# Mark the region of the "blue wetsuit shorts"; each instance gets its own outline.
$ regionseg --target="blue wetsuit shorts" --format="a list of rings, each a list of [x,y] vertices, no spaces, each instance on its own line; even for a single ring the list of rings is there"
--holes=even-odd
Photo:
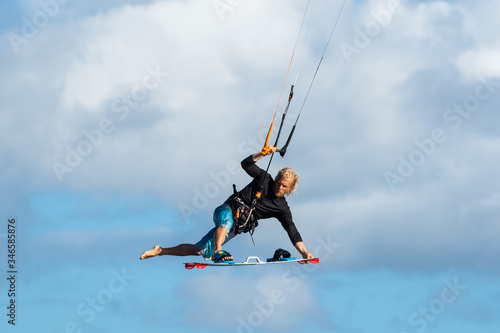
[[[231,232],[232,227],[234,222],[231,208],[228,205],[224,204],[215,209],[213,219],[215,227],[208,232],[196,245],[202,256],[206,259],[210,259],[214,254],[214,238],[215,232],[218,227],[224,227],[228,229],[225,240],[223,244],[225,244],[236,235],[235,232]]]

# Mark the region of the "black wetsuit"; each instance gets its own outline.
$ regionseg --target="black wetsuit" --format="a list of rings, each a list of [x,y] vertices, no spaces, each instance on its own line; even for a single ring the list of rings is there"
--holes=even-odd
[[[291,212],[286,200],[284,197],[279,198],[274,195],[273,190],[274,181],[270,174],[258,167],[250,155],[240,163],[242,167],[254,180],[239,192],[238,195],[248,206],[251,203],[262,179],[264,179],[264,185],[261,197],[253,213],[257,220],[270,218],[274,218],[278,219],[288,235],[291,241],[294,245],[298,242],[302,242],[302,238],[293,221]],[[230,197],[225,203],[231,207],[235,211]]]

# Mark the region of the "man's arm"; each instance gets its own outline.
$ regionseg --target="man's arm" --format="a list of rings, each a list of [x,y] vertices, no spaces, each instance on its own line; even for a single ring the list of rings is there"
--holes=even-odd
[[[256,165],[256,162],[260,160],[264,156],[272,154],[272,152],[276,151],[276,147],[274,150],[270,148],[269,152],[266,154],[261,153],[263,152],[259,152],[249,156],[242,161],[241,164],[242,167],[248,175],[255,179],[263,176],[266,174],[264,170],[260,168]]]
[[[315,257],[309,252],[307,250],[303,242],[297,242],[295,245],[296,248],[299,252],[302,255],[303,259],[310,259]]]
[[[269,147],[270,150],[269,151],[267,154],[264,154],[261,152],[256,153],[252,155],[252,159],[255,163],[263,157],[267,155],[269,155],[275,152],[276,152],[277,147]]]
[[[309,252],[307,250],[303,242],[301,241],[295,243],[295,248],[297,249],[304,259],[310,259],[315,257]],[[267,154],[264,154],[261,152],[256,153],[252,155],[252,159],[255,163],[256,162],[266,155],[269,155],[276,152],[277,148],[272,146],[270,146]]]

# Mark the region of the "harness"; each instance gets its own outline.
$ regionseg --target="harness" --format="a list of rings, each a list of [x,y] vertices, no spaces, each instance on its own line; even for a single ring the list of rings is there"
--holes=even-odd
[[[236,189],[236,185],[233,184],[233,195],[228,199],[233,209],[234,230],[239,234],[242,233],[249,233],[253,242],[253,237],[252,237],[256,227],[258,226],[258,222],[253,213],[258,203],[258,199],[254,199],[249,207],[238,195],[238,193]]]

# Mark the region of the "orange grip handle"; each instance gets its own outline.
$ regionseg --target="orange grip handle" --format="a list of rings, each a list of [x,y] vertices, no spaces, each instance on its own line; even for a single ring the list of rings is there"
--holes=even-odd
[[[274,121],[272,122],[265,140],[264,147],[263,147],[261,152],[263,155],[267,155],[270,151],[269,142],[270,136],[274,125]]]
[[[267,135],[266,138],[265,142],[264,147],[267,147],[269,143],[270,136],[274,125],[274,120],[271,124]]]

